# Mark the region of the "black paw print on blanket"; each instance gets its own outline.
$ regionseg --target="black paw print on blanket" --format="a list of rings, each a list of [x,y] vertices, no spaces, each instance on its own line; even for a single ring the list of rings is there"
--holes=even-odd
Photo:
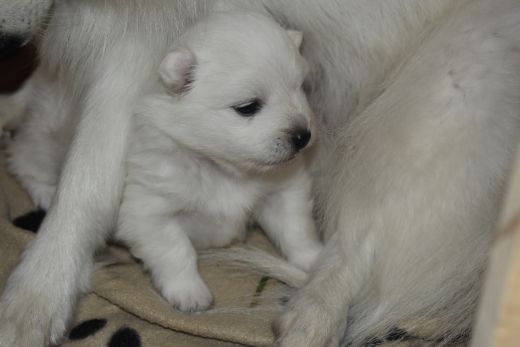
[[[16,227],[34,232],[35,233],[37,232],[46,214],[45,210],[41,209],[37,209],[27,213],[14,219],[12,222]]]
[[[140,337],[136,330],[128,327],[121,327],[114,333],[112,335],[107,343],[107,347],[141,347],[141,342]],[[91,319],[82,322],[72,328],[69,334],[69,340],[74,341],[88,338],[94,335],[102,329],[104,328],[107,322],[106,319]]]

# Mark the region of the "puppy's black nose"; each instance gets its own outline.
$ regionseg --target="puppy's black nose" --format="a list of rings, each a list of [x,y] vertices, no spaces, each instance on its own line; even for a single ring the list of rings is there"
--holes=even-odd
[[[297,130],[291,133],[291,140],[293,144],[296,151],[298,151],[302,149],[308,144],[311,137],[311,133],[309,130],[305,129],[297,129]]]
[[[0,34],[0,58],[5,58],[11,56],[22,46],[24,42],[23,38],[17,35],[4,34]]]

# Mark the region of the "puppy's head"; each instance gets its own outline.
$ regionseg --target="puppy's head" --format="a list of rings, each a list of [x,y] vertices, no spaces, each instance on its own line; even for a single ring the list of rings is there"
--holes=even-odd
[[[268,169],[290,160],[311,143],[312,136],[311,113],[302,86],[307,73],[306,63],[298,51],[303,38],[300,32],[283,29],[271,19],[257,14],[235,13],[217,14],[196,26],[184,35],[178,46],[165,57],[159,68],[160,76],[169,93],[168,97],[162,97],[163,111],[154,116],[160,118],[160,126],[178,141],[190,148],[214,159],[227,162],[241,168]]]

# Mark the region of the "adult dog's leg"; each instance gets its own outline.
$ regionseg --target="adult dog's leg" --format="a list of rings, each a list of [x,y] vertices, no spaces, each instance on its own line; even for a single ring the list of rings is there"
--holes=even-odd
[[[77,109],[80,115],[74,138],[63,167],[55,198],[36,238],[24,253],[21,262],[11,276],[0,300],[0,347],[36,347],[48,342],[57,343],[64,333],[78,294],[88,287],[94,250],[102,245],[115,221],[116,209],[119,204],[123,180],[123,158],[125,154],[132,105],[149,73],[149,61],[136,51],[135,45],[121,43],[121,47],[114,47],[99,60],[91,76],[92,82],[79,99],[83,101]]]
[[[338,346],[345,330],[349,303],[353,295],[358,291],[361,281],[369,270],[369,265],[366,259],[357,259],[345,253],[340,234],[336,234],[328,242],[314,267],[309,280],[288,303],[285,313],[274,323],[273,330],[278,337],[277,346],[300,346]],[[367,239],[360,243],[361,253],[370,256],[372,243]]]

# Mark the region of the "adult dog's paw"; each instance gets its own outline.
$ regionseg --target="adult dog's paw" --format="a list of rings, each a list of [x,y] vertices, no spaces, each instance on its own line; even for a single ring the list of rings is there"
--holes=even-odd
[[[212,294],[203,280],[198,274],[190,276],[184,276],[181,278],[176,278],[162,286],[161,292],[164,298],[171,304],[179,310],[185,312],[193,312],[205,310],[209,308],[213,300]]]
[[[339,322],[335,322],[325,308],[312,300],[309,300],[304,297],[299,298],[291,301],[288,308],[273,324],[273,330],[276,337],[275,346],[282,347],[338,347],[343,332]]]
[[[62,300],[49,300],[41,296],[27,288],[19,289],[17,290],[9,290],[0,298],[0,347],[37,347],[58,344],[64,335],[67,325],[67,321],[70,314],[70,305],[66,299]]]

